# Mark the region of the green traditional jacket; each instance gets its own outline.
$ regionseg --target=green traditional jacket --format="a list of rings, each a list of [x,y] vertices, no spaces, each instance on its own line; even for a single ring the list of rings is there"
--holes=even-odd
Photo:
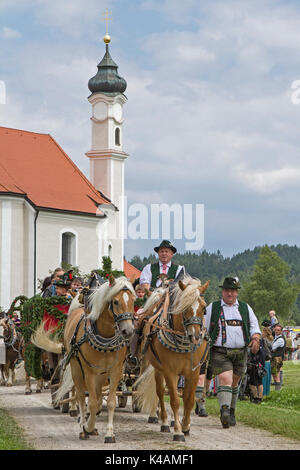
[[[219,333],[220,326],[219,325],[219,320],[221,312],[222,307],[221,306],[221,301],[217,301],[212,303],[212,312],[210,326],[209,333],[211,340],[211,345],[214,345]],[[238,300],[239,304],[239,312],[242,318],[242,322],[243,322],[242,326],[246,347],[250,342],[251,338],[250,337],[250,325],[249,312],[247,303]]]
[[[152,274],[151,287],[155,288],[157,280],[160,274],[160,267],[158,262],[156,263],[151,264],[151,272]],[[171,263],[171,265],[169,269],[168,268],[167,278],[170,279],[175,279],[176,274],[178,267],[178,265]]]

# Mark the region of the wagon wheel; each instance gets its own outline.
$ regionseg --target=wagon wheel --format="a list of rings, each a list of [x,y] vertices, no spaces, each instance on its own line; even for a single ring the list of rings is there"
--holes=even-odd
[[[128,397],[126,396],[120,395],[117,397],[118,403],[118,407],[121,408],[125,408],[127,404],[127,401]]]

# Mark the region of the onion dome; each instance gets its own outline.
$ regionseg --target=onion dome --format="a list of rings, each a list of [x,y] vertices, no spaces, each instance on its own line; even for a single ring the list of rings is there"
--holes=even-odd
[[[98,93],[96,92],[105,93],[124,93],[126,89],[127,85],[126,81],[118,75],[118,67],[111,57],[109,51],[108,45],[110,41],[110,37],[107,33],[104,37],[104,41],[106,45],[106,52],[103,58],[97,67],[98,71],[96,75],[89,80],[88,85],[89,90],[93,93]]]

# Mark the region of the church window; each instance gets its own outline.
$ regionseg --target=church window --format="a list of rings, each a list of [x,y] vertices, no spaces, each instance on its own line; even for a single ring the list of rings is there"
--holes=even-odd
[[[120,129],[118,126],[115,130],[115,145],[121,146],[120,145]]]
[[[65,232],[63,233],[62,234],[61,246],[62,252],[62,260],[61,258],[62,263],[71,264],[73,267],[76,263],[76,237],[73,233],[69,232]]]

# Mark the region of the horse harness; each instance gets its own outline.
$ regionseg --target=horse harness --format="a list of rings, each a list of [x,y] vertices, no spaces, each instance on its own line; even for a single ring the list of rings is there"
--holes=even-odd
[[[145,319],[144,322],[150,324],[150,330],[147,336],[145,344],[142,352],[143,356],[146,352],[149,346],[154,356],[159,363],[161,363],[158,355],[153,346],[153,339],[156,334],[161,344],[168,349],[178,353],[191,353],[191,367],[193,372],[206,361],[210,345],[210,341],[206,329],[202,329],[203,325],[203,320],[195,315],[188,319],[184,318],[183,322],[185,331],[183,332],[175,330],[169,327],[172,323],[172,315],[168,313],[169,299],[168,292],[153,314],[153,316],[148,320]],[[193,324],[200,325],[202,334],[200,341],[192,346],[186,333],[186,327]],[[206,341],[206,346],[202,356],[199,362],[196,366],[193,366],[193,353],[201,346],[203,341]]]
[[[101,352],[116,352],[128,345],[128,341],[124,339],[120,333],[119,324],[125,320],[133,320],[133,314],[130,312],[125,312],[122,314],[118,315],[114,312],[113,305],[113,301],[110,300],[109,307],[116,325],[116,333],[113,337],[107,338],[100,335],[95,321],[91,321],[88,317],[87,310],[81,315],[69,344],[70,344],[71,348],[68,354],[65,355],[63,359],[63,369],[65,369],[73,355],[79,363],[83,376],[84,376],[82,365],[79,359],[79,355],[90,368],[97,369],[102,369],[102,367],[90,363],[84,356],[81,350],[81,345],[87,342],[94,350]],[[83,336],[77,340],[78,331],[82,322],[84,331]],[[108,369],[103,370],[105,371],[99,373],[99,375],[107,373]],[[111,369],[115,364],[116,360],[109,369]],[[128,290],[127,287],[121,290]]]
[[[7,348],[11,347],[13,350],[19,354],[20,350],[19,352],[20,346],[19,349],[15,349],[14,344],[15,346],[15,344],[19,338],[17,333],[16,332],[15,327],[12,320],[10,319],[8,319],[8,325],[9,337],[5,337],[5,335],[1,335],[0,338],[4,340],[4,343]]]

